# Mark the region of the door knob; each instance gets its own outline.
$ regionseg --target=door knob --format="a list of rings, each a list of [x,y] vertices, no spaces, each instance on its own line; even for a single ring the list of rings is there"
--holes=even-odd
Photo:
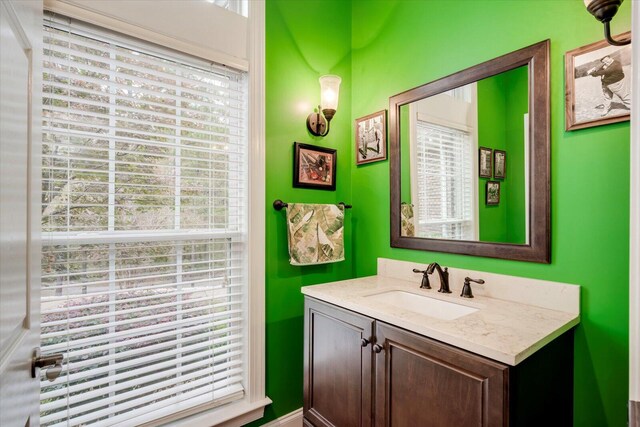
[[[60,353],[42,356],[39,348],[35,348],[32,360],[31,374],[33,379],[37,377],[37,369],[46,368],[45,376],[49,381],[53,381],[60,375],[62,368],[63,355]]]
[[[373,351],[376,353],[380,353],[383,349],[383,347],[378,344],[375,344],[373,347]]]
[[[369,340],[365,338],[362,338],[361,341],[361,345],[362,347],[366,347],[369,343]]]

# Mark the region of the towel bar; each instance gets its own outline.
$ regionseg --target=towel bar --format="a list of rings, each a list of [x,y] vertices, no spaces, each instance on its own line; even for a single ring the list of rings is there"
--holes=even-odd
[[[273,205],[274,209],[279,211],[283,209],[284,208],[288,207],[288,204],[279,199],[276,199],[273,203]],[[351,209],[352,205],[345,204],[344,202],[340,202],[339,205],[343,205],[344,209]]]

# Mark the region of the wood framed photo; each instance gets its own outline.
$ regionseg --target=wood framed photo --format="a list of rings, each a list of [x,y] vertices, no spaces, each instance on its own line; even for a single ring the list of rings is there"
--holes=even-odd
[[[495,149],[493,152],[494,161],[493,159],[494,172],[493,175],[494,179],[505,179],[506,175],[506,151],[502,150]]]
[[[631,44],[624,46],[612,46],[604,40],[566,52],[565,57],[565,127],[567,131],[630,120],[632,67],[631,60]],[[631,37],[630,31],[614,37],[619,40]]]
[[[384,160],[387,158],[386,134],[386,110],[382,110],[355,120],[356,133],[355,137],[356,153],[356,164],[359,165]]]
[[[479,147],[479,165],[478,169],[480,177],[488,178],[492,178],[492,154],[493,150],[491,148],[483,147]]]
[[[486,205],[498,205],[500,202],[500,182],[496,181],[487,181],[486,186],[485,201]]]
[[[295,142],[294,147],[294,159],[293,186],[297,188],[310,188],[334,191],[336,188],[336,172],[337,150],[306,144]]]

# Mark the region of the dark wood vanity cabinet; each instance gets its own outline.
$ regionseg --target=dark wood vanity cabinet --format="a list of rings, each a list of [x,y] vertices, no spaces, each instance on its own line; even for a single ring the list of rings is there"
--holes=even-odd
[[[486,359],[427,338],[377,321],[375,339],[382,349],[375,357],[375,426],[504,426],[508,386],[508,366]]]
[[[304,368],[304,411],[305,423],[316,427],[371,426],[373,378],[372,354],[370,341],[373,335],[374,321],[367,317],[306,298],[305,303]]]
[[[573,358],[573,333],[569,331],[514,367],[491,360],[437,341],[310,298],[305,298],[305,336],[304,421],[306,426],[358,427],[363,426],[391,427],[510,426],[572,426]]]

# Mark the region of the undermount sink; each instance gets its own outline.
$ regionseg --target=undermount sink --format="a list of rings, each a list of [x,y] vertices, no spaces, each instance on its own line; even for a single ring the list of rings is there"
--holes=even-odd
[[[396,307],[444,320],[452,320],[479,311],[476,308],[445,301],[404,291],[390,291],[366,296],[368,300],[389,304]]]

